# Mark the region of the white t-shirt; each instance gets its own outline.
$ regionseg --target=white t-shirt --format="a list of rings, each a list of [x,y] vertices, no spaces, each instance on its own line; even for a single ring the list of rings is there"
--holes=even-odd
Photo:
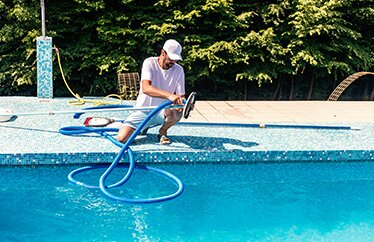
[[[151,85],[158,89],[164,90],[177,95],[185,95],[185,77],[183,67],[176,63],[172,67],[167,70],[162,69],[159,65],[158,61],[158,57],[150,57],[145,59],[143,63],[141,75],[141,80],[149,80],[153,81]],[[137,98],[136,107],[157,106],[165,102],[167,100],[160,98],[152,97],[143,93],[142,88],[142,83],[141,81],[139,94]]]

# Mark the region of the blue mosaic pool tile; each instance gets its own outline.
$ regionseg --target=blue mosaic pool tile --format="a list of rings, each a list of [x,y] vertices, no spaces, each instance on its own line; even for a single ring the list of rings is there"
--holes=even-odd
[[[40,98],[53,98],[53,88],[52,55],[52,37],[38,37],[37,40],[37,96]]]
[[[257,151],[245,152],[241,151],[221,152],[209,152],[211,153],[202,152],[138,152],[133,155],[137,163],[151,164],[160,163],[272,163],[276,162],[280,163],[295,162],[335,162],[374,161],[374,150],[342,150],[340,151]],[[53,165],[76,164],[95,164],[112,163],[118,154],[114,152],[104,153],[106,152],[96,153],[89,153],[63,153],[15,154],[0,154],[1,165]],[[128,159],[126,156],[121,159],[120,163],[128,163]]]

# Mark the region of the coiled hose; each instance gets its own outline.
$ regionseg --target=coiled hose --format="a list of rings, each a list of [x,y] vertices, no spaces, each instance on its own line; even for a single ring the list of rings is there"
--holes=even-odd
[[[99,180],[99,186],[95,185],[86,184],[75,179],[75,175],[85,171],[108,167],[105,165],[94,165],[82,167],[72,171],[68,176],[69,181],[75,184],[89,188],[98,188],[109,198],[116,201],[127,203],[139,204],[140,203],[154,203],[161,202],[173,199],[179,196],[183,193],[184,189],[183,183],[174,175],[166,171],[160,169],[137,165],[135,161],[133,152],[129,146],[151,118],[163,109],[172,104],[172,101],[167,101],[151,111],[126,142],[125,144],[120,143],[106,132],[118,132],[118,128],[92,128],[80,126],[70,126],[59,129],[61,134],[68,135],[85,134],[95,132],[105,137],[121,148],[120,151],[114,160],[102,175]],[[109,189],[123,185],[129,180],[133,173],[134,169],[141,169],[156,172],[170,179],[177,187],[177,191],[171,194],[160,197],[139,199],[120,197],[114,195],[109,192]],[[113,184],[106,185],[106,180],[107,178],[117,166],[121,159],[126,152],[129,157],[129,168],[125,176],[119,181]]]

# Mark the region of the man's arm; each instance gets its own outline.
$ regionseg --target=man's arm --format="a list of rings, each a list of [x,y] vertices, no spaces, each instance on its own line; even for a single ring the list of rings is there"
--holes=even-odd
[[[151,85],[153,81],[149,80],[142,80],[142,90],[144,94],[154,97],[156,97],[170,100],[171,101],[175,104],[183,104],[183,100],[184,96],[179,96],[169,92],[162,90],[159,89]]]

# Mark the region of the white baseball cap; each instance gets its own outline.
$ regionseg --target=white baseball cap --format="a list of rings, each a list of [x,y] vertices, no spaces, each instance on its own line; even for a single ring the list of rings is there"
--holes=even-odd
[[[181,54],[182,48],[180,44],[175,40],[174,39],[170,39],[166,41],[163,47],[167,54],[171,61],[172,60],[182,60],[182,58]]]

